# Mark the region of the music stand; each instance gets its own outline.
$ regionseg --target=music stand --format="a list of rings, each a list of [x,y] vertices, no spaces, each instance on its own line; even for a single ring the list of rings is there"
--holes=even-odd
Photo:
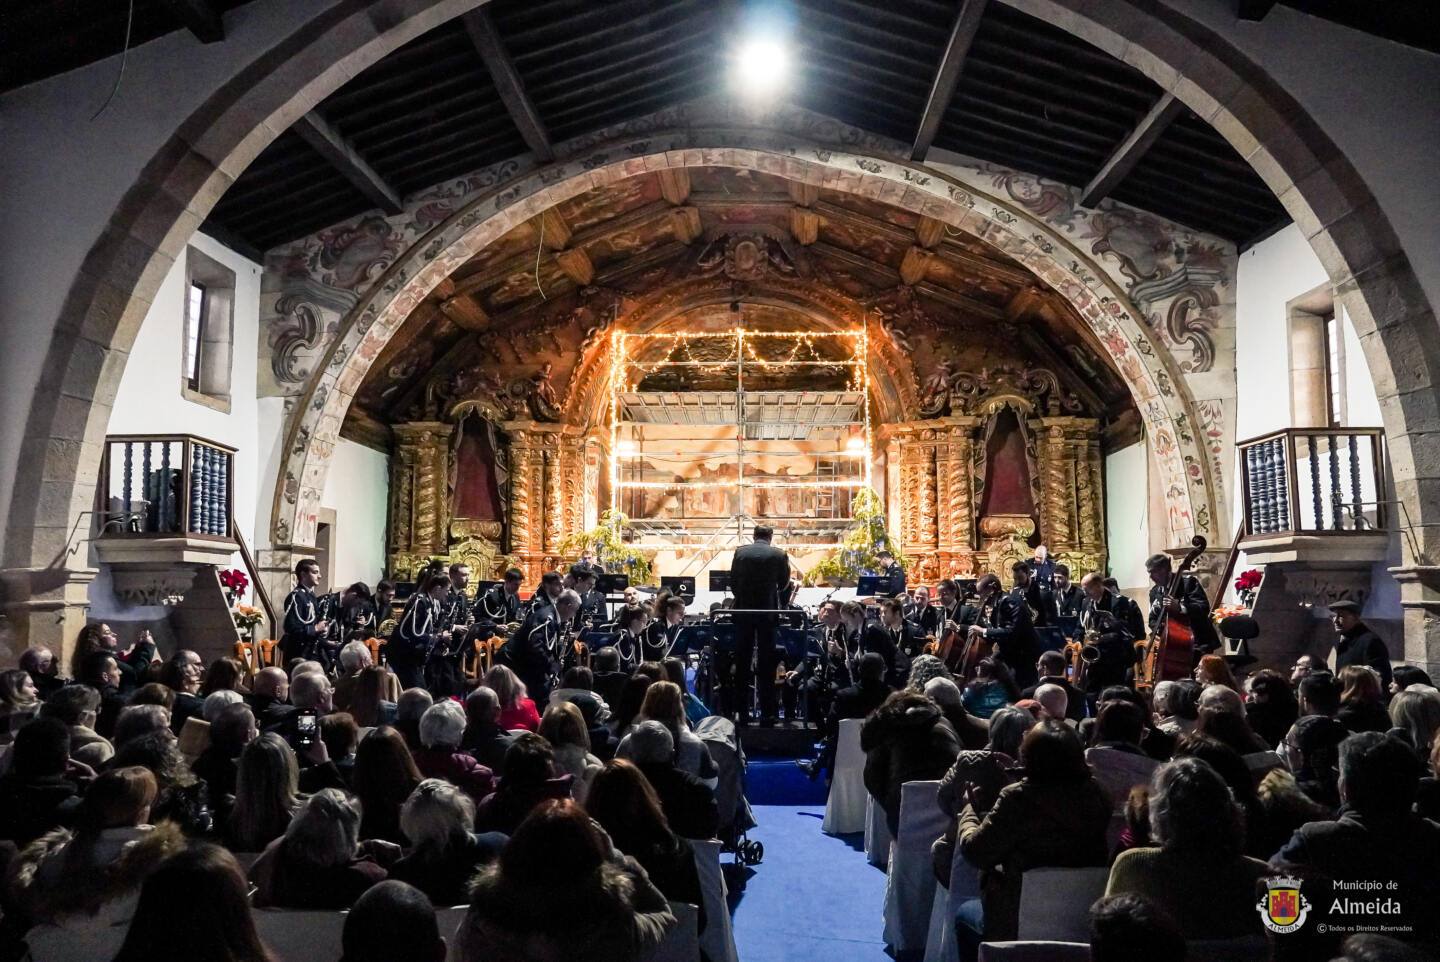
[[[630,585],[629,575],[625,573],[602,574],[597,581],[597,589],[607,596],[622,594]]]
[[[856,594],[860,597],[871,597],[879,595],[882,581],[888,581],[888,578],[877,575],[860,575],[857,581]]]
[[[660,580],[661,588],[670,590],[675,595],[683,599],[687,604],[695,599],[696,593],[696,579],[692,576],[662,576]]]
[[[729,594],[731,590],[731,571],[710,570],[709,575],[709,591]]]

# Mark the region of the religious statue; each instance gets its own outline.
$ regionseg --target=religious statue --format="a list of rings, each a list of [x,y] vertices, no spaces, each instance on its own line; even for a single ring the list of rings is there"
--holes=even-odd
[[[560,417],[560,407],[551,382],[552,362],[546,361],[537,372],[529,378],[528,403],[534,418],[539,421],[558,421]]]
[[[919,394],[920,398],[919,414],[925,418],[939,417],[948,413],[950,404],[951,384],[954,373],[953,363],[948,360],[942,360],[922,383]]]

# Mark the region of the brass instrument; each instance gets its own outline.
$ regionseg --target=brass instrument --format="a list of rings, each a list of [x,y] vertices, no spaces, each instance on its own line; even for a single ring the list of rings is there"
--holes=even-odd
[[[1067,672],[1071,685],[1083,691],[1089,666],[1098,661],[1101,656],[1099,641],[1102,634],[1101,629],[1094,627],[1086,627],[1083,640],[1070,640],[1065,646],[1065,653],[1068,663]]]

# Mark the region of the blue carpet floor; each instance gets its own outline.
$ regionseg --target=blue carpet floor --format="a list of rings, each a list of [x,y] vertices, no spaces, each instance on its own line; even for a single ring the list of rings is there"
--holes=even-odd
[[[735,939],[741,962],[890,962],[882,941],[885,875],[865,862],[862,835],[834,838],[820,833],[824,809],[824,785],[810,782],[789,760],[750,759],[746,787],[758,825],[748,836],[764,844],[764,863],[754,867],[743,891],[732,896]]]

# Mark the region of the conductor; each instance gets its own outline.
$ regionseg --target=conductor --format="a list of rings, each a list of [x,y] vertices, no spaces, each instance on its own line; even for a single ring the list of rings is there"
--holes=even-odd
[[[750,691],[757,669],[751,662],[758,648],[758,674],[765,682],[758,686],[762,726],[775,724],[777,713],[775,686],[767,681],[774,678],[777,664],[776,641],[777,614],[782,596],[790,581],[790,567],[787,554],[772,544],[773,532],[769,526],[756,525],[752,543],[739,547],[734,553],[731,570],[731,586],[736,612],[733,619],[737,629],[736,653],[732,704],[736,710],[736,725],[748,725],[751,703]]]

